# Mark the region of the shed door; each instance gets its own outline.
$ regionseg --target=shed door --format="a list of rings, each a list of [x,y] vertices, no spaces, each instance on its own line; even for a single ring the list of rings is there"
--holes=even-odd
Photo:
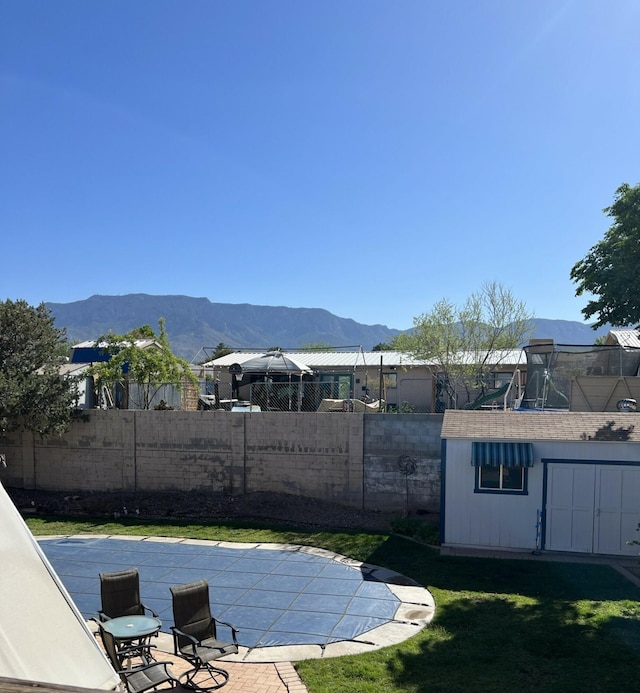
[[[594,553],[637,555],[640,551],[638,546],[629,546],[626,542],[632,540],[640,540],[640,533],[637,529],[640,518],[640,468],[626,466],[616,467],[603,466],[596,469],[596,505],[597,523],[594,538]]]
[[[545,548],[551,550],[624,555],[638,555],[638,547],[626,545],[628,540],[640,539],[640,533],[636,531],[640,518],[640,467],[582,464],[552,464],[548,467]]]
[[[571,551],[591,553],[593,548],[595,465],[549,464],[547,481],[546,536],[545,548],[550,550]]]

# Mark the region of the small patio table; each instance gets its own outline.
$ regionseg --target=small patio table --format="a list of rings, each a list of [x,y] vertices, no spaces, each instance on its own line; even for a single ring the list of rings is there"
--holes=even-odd
[[[158,633],[161,627],[161,621],[157,618],[144,615],[132,615],[117,617],[103,622],[103,628],[109,632],[118,642],[127,643],[133,640],[154,635]]]
[[[150,637],[158,634],[162,624],[159,618],[143,615],[131,615],[118,617],[102,622],[101,627],[106,631],[112,635],[119,650],[127,650],[129,655],[124,659],[130,659],[132,652],[132,645],[134,653],[136,646],[148,641]],[[137,654],[147,662],[147,658],[140,649]]]

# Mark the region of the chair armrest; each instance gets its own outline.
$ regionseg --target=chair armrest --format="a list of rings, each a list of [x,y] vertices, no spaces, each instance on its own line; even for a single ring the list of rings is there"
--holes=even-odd
[[[174,653],[180,657],[180,649],[178,645],[178,636],[185,638],[190,641],[190,645],[193,649],[193,657],[197,656],[196,648],[199,644],[198,640],[192,636],[182,631],[175,626],[170,626],[173,633],[174,645]]]
[[[237,646],[238,645],[237,640],[237,634],[240,629],[229,623],[218,619],[214,617],[215,624],[223,625],[229,628],[232,634],[233,644]]]
[[[144,604],[142,604],[143,609],[150,612],[153,617],[157,619],[158,618],[159,618],[157,613],[151,608],[147,606]]]

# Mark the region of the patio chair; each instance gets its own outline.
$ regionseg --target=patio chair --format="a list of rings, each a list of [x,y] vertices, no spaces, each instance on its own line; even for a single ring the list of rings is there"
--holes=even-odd
[[[148,615],[158,618],[157,612],[141,603],[138,570],[134,568],[124,570],[108,573],[100,573],[101,603],[101,608],[98,612],[99,621],[103,622],[123,616]],[[134,643],[137,645],[144,645],[150,643],[151,635],[141,638]]]
[[[195,582],[171,587],[174,620],[173,633],[175,654],[184,658],[192,664],[194,669],[188,673],[183,685],[203,691],[215,690],[225,685],[229,678],[228,672],[212,664],[212,662],[227,655],[238,653],[237,628],[212,616],[210,609],[209,586],[206,580],[200,580]],[[207,685],[195,684],[194,679],[201,669],[206,669],[212,683]],[[219,624],[225,626],[231,631],[231,642],[225,642],[218,639],[217,632]]]
[[[100,620],[104,621],[121,616],[142,615],[149,613],[154,617],[159,618],[156,612],[142,604],[140,596],[138,569],[132,568],[116,572],[99,574],[101,593],[101,609],[98,613]]]
[[[116,641],[112,634],[105,630],[102,622],[98,621],[102,641],[107,655],[116,672],[120,677],[128,693],[141,693],[151,689],[155,689],[163,684],[171,684],[171,690],[181,690],[179,686],[180,680],[173,676],[169,669],[170,662],[161,662],[155,661],[150,652],[153,646],[149,645],[137,645],[131,648],[118,649]],[[131,656],[142,656],[142,664],[125,668],[123,663]]]

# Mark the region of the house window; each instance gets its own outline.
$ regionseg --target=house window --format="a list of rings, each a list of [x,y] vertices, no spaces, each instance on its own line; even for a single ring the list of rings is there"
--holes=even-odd
[[[494,389],[498,389],[511,382],[514,374],[510,372],[495,372],[490,374],[489,383]]]
[[[534,464],[533,447],[530,443],[498,442],[473,442],[471,463],[475,470],[475,493],[498,493],[527,494],[527,488],[528,468]]]
[[[386,389],[393,388],[397,388],[397,373],[383,373],[383,387]]]
[[[352,374],[336,373],[321,373],[319,378],[321,398],[346,399],[353,397],[353,385]]]

